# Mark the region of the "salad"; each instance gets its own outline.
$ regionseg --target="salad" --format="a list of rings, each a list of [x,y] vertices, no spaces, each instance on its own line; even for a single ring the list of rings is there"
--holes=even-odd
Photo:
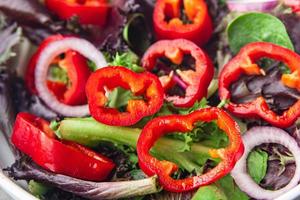
[[[27,180],[29,192],[39,198],[48,200],[61,199],[104,199],[163,200],[167,199],[218,200],[276,199],[298,185],[300,181],[300,133],[299,129],[300,103],[300,0],[295,0],[148,0],[0,0],[0,130],[11,143],[16,162],[2,171],[15,180]]]

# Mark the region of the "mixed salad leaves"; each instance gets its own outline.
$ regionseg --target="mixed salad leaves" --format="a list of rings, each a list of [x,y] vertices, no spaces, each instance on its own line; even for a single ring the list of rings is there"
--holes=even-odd
[[[29,192],[42,199],[170,199],[221,200],[274,199],[295,187],[300,182],[300,139],[298,118],[300,114],[300,13],[300,6],[297,0],[273,1],[169,0],[85,0],[81,1],[47,0],[42,2],[35,0],[1,0],[0,5],[0,69],[0,130],[12,144],[17,162],[3,170],[15,180],[27,180]]]

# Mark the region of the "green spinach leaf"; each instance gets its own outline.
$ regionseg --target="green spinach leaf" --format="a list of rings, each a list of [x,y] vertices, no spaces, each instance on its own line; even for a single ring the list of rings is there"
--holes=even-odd
[[[224,193],[220,188],[213,184],[210,185],[201,187],[200,187],[193,197],[192,200],[226,200],[228,199]]]
[[[233,179],[230,175],[227,175],[215,183],[218,187],[222,188],[223,191],[227,197],[227,199],[234,200],[249,200],[249,198],[245,193],[241,191],[235,183]]]
[[[241,48],[248,43],[260,41],[269,42],[294,50],[294,48],[284,25],[279,19],[272,15],[264,13],[248,13],[238,17],[229,24],[227,28],[227,32],[229,43],[230,48],[234,54],[238,53]]]
[[[263,178],[265,177],[267,170],[267,166],[268,156],[267,152],[260,150],[255,150],[250,153],[247,160],[248,171],[250,175],[256,183],[260,183]]]

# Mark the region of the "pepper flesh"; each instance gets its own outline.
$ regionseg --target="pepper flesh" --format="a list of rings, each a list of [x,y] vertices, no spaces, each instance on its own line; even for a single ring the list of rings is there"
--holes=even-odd
[[[91,73],[87,64],[87,59],[78,53],[70,50],[66,52],[63,59],[58,58],[54,61],[58,66],[62,68],[66,71],[71,84],[68,86],[64,83],[61,82],[48,80],[47,83],[48,87],[60,101],[68,105],[84,105],[87,101],[85,93],[85,85],[87,80]],[[36,94],[38,93],[35,87],[35,82],[34,75],[37,61],[44,48],[52,42],[60,40],[64,38],[64,36],[58,34],[49,37],[43,41],[36,52],[31,58],[28,65],[25,77],[25,81],[27,86],[31,93]]]
[[[48,9],[49,9],[55,13],[62,19],[67,20],[71,18],[72,17],[77,16],[81,24],[90,24],[100,26],[105,26],[110,9],[110,6],[107,0],[46,0],[45,3]]]
[[[137,150],[140,168],[149,176],[157,174],[160,183],[165,190],[173,192],[184,192],[196,189],[198,187],[210,184],[221,178],[230,172],[233,168],[238,159],[242,156],[244,149],[240,134],[240,131],[236,122],[223,110],[216,108],[205,108],[186,115],[174,115],[159,117],[152,120],[144,127],[140,136],[139,137],[137,145]],[[176,132],[190,132],[194,127],[195,123],[200,121],[205,122],[209,122],[216,119],[218,125],[227,135],[229,139],[229,144],[226,148],[218,149],[211,149],[210,153],[212,157],[221,159],[221,162],[214,168],[204,174],[179,180],[176,180],[170,177],[178,168],[176,164],[168,161],[161,161],[151,156],[149,152],[157,140],[161,137],[169,133]]]
[[[213,28],[212,21],[209,15],[208,9],[206,4],[204,0],[158,0],[155,5],[153,16],[153,21],[155,33],[158,40],[165,39],[175,39],[182,38],[190,40],[201,46],[208,42],[212,34]],[[185,13],[188,22],[186,23],[181,19],[181,9],[182,5],[184,7],[183,13]]]
[[[20,150],[27,155],[32,158],[32,160],[40,166],[46,169],[56,173],[62,174],[81,179],[95,181],[101,181],[106,179],[115,165],[111,160],[84,147],[78,144],[69,142],[62,142],[55,139],[55,135],[49,126],[49,122],[43,119],[27,113],[19,113],[17,116],[12,135],[12,143]]]
[[[162,57],[166,57],[175,64],[181,64],[185,55],[189,55],[195,60],[195,64],[194,69],[182,70],[177,69],[173,72],[169,67],[170,72],[168,76],[164,76],[160,77],[160,79],[165,91],[165,99],[171,102],[178,107],[189,107],[193,106],[195,102],[203,97],[206,97],[208,87],[213,77],[214,72],[214,68],[212,63],[210,59],[197,45],[192,42],[188,40],[182,39],[178,39],[174,40],[163,40],[159,41],[154,44],[147,50],[142,59],[142,65],[146,70],[151,71],[154,69],[158,59]],[[175,96],[170,96],[166,94],[169,89],[173,87],[176,82],[185,90],[185,97]]]
[[[121,126],[129,126],[135,124],[144,117],[154,114],[160,109],[163,103],[163,89],[157,77],[147,72],[138,74],[124,67],[118,66],[108,67],[99,69],[92,74],[89,79],[86,86],[86,92],[91,115],[98,121],[108,125]],[[131,90],[135,96],[143,96],[143,99],[132,99],[127,102],[126,112],[120,112],[115,108],[110,108],[105,106],[109,99],[105,95],[107,90],[112,90],[118,87],[121,87],[127,90]]]
[[[271,58],[283,62],[288,66],[292,73],[293,74],[284,74],[281,78],[282,81],[286,86],[295,88],[299,90],[300,89],[299,80],[299,75],[297,78],[297,75],[300,70],[300,56],[294,52],[288,49],[271,43],[263,42],[254,42],[256,43],[251,43],[242,48],[238,55],[229,62],[223,69],[220,75],[219,82],[219,95],[222,100],[230,100],[230,85],[239,78],[241,74],[255,75],[259,74],[264,75],[264,73],[261,69],[255,62],[261,58]],[[242,104],[237,104],[230,102],[226,107],[229,111],[238,116],[247,118],[252,117],[259,117],[271,124],[278,127],[285,128],[290,126],[297,120],[300,115],[300,100],[299,100],[281,115],[278,115],[270,109],[264,98],[261,96],[254,100],[254,101]],[[251,65],[252,70],[244,70]]]

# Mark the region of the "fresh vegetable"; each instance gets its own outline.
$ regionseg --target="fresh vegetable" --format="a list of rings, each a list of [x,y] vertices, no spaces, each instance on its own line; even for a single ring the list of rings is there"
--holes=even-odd
[[[26,160],[20,160],[15,163],[12,167],[8,169],[10,175],[16,179],[34,180],[45,183],[85,198],[94,200],[97,199],[114,199],[127,198],[159,192],[160,188],[157,184],[157,178],[155,177],[146,178],[146,179],[128,181],[108,182],[96,182],[86,181],[75,178],[68,176],[47,171],[31,163]]]
[[[120,126],[129,126],[135,124],[144,117],[156,113],[161,107],[163,103],[163,89],[158,79],[150,73],[146,72],[138,74],[133,72],[130,70],[123,67],[107,67],[98,70],[91,75],[86,86],[86,92],[88,99],[89,108],[92,116],[98,121],[109,125]],[[114,108],[105,107],[108,100],[105,94],[107,89],[112,90],[118,87],[131,90],[135,96],[142,96],[142,99],[132,99],[127,102],[126,112],[121,112]]]
[[[37,60],[40,56],[42,51],[43,51],[46,46],[55,41],[58,41],[64,38],[64,36],[57,34],[58,35],[53,35],[45,39],[39,46],[37,50],[30,59],[26,70],[25,78],[25,82],[28,90],[33,94],[37,94],[35,83],[34,75],[37,62]]]
[[[62,19],[67,20],[71,18],[72,17],[76,16],[79,18],[79,22],[82,24],[91,24],[100,26],[104,26],[106,23],[110,8],[109,2],[106,0],[84,0],[82,1],[78,0],[72,1],[74,0],[46,0],[45,3],[48,9],[49,9],[55,13]]]
[[[83,56],[74,51],[67,51],[65,54],[63,59],[57,58],[53,61],[56,67],[57,72],[66,71],[65,74],[67,80],[60,80],[59,77],[52,77],[51,76],[52,80],[47,80],[48,87],[58,100],[63,103],[69,105],[81,105],[87,103],[85,92],[85,85],[90,74],[90,71],[88,66],[87,61]],[[64,38],[62,35],[53,35],[46,39],[39,47],[37,51],[31,58],[29,62],[25,78],[27,87],[33,94],[37,94],[34,75],[38,58],[39,58],[45,47],[55,41],[58,41]],[[50,67],[50,71],[55,68]]]
[[[242,48],[238,55],[229,62],[223,69],[219,78],[219,96],[222,101],[229,101],[231,95],[229,89],[230,85],[239,78],[240,74],[255,75],[263,75],[266,73],[254,62],[261,58],[266,57],[280,61],[285,63],[293,74],[287,74],[282,76],[282,82],[288,86],[299,87],[295,85],[289,85],[298,79],[293,77],[298,74],[297,73],[300,60],[300,56],[290,50],[271,43],[261,42],[254,43],[251,43]],[[270,109],[264,98],[261,96],[252,101],[241,104],[237,104],[230,102],[226,105],[227,109],[234,114],[241,117],[259,117],[271,124],[278,127],[287,127],[293,124],[297,120],[300,115],[300,101],[298,101],[281,115],[278,115]]]
[[[41,118],[35,116],[27,113],[19,113],[16,119],[11,140],[15,147],[32,158],[32,160],[42,167],[53,172],[63,174],[82,179],[97,181],[105,180],[111,171],[115,166],[113,162],[107,158],[88,149],[76,143],[65,142],[61,142],[55,139],[55,134],[49,127],[49,123]]]
[[[184,1],[176,0],[172,1],[166,0],[158,0],[155,5],[153,16],[153,24],[157,39],[159,40],[164,39],[175,39],[182,38],[190,40],[201,46],[208,42],[212,34],[213,29],[207,6],[204,0],[182,0]]]
[[[300,98],[300,94],[297,90],[284,86],[281,80],[282,75],[281,66],[284,66],[278,62],[274,62],[271,66],[263,66],[266,76],[261,76],[257,75],[253,76],[242,75],[239,80],[233,83],[230,88],[231,98],[230,96],[232,102],[239,104],[254,101],[257,97],[262,96],[268,103],[269,108],[278,114],[282,113],[293,105]]]
[[[59,101],[56,97],[50,90],[47,83],[48,70],[52,61],[59,55],[69,50],[73,50],[79,53],[84,56],[91,61],[99,68],[107,66],[107,63],[102,54],[92,44],[85,40],[73,37],[67,37],[69,38],[64,38],[58,41],[54,41],[49,44],[40,52],[40,56],[37,58],[34,76],[35,82],[35,86],[39,96],[44,102],[47,106],[56,112],[64,116],[85,116],[89,114],[88,105],[74,105],[76,106],[67,105]],[[78,86],[82,87],[78,81]]]
[[[136,13],[129,17],[128,21],[123,30],[123,37],[126,42],[133,51],[138,53],[140,55],[144,53],[151,44],[152,34],[148,26],[144,26],[147,22],[143,13]],[[135,34],[135,33],[139,33],[140,34]]]
[[[263,13],[247,13],[238,17],[229,24],[227,28],[227,32],[229,43],[230,48],[234,54],[238,53],[241,48],[247,44],[253,42],[269,42],[294,50],[294,48],[284,25],[278,18],[269,14]],[[247,26],[244,25],[247,24]]]
[[[241,190],[245,192],[250,196],[254,198],[261,199],[274,199],[297,185],[300,179],[300,160],[299,156],[300,150],[295,139],[290,136],[289,134],[282,130],[274,127],[254,127],[246,132],[243,136],[243,140],[245,145],[245,151],[241,159],[237,163],[231,173],[235,181]],[[258,185],[254,181],[247,173],[247,167],[246,160],[251,150],[255,147],[265,143],[273,143],[280,144],[288,148],[293,155],[295,159],[296,165],[296,170],[294,175],[292,179],[289,184],[282,188],[278,190],[273,191],[262,188]]]
[[[289,35],[295,48],[295,50],[299,55],[300,51],[300,32],[298,31],[300,26],[300,15],[288,14],[282,14],[284,15],[280,15],[279,18],[284,24],[287,29]]]
[[[31,193],[38,198],[41,199],[43,195],[44,195],[51,190],[51,188],[46,186],[45,185],[40,183],[33,180],[30,180],[28,184],[28,188]]]
[[[234,0],[228,0],[227,3],[228,6],[231,11],[247,12],[248,11],[262,11],[266,12],[270,11],[275,8],[278,4],[278,0],[251,0],[253,1],[245,0],[244,1],[242,0],[238,1]]]
[[[248,167],[248,171],[253,180],[258,184],[262,181],[266,174],[268,165],[268,153],[264,151],[260,150],[256,150],[251,152],[250,151],[249,156],[247,162],[247,166],[251,166],[252,167]]]
[[[192,42],[184,39],[177,39],[175,40],[162,40],[157,42],[150,47],[144,55],[142,59],[142,66],[149,71],[158,71],[158,73],[163,73],[163,76],[160,76],[160,80],[165,90],[165,99],[170,102],[179,107],[189,107],[193,106],[195,102],[206,96],[209,84],[213,77],[214,69],[210,59],[199,47]],[[165,57],[170,60],[171,64],[166,64],[159,62],[159,59]],[[173,95],[168,93],[176,89],[184,92],[183,93]],[[186,61],[187,57],[191,57],[190,62]],[[172,67],[172,64],[181,65],[183,66],[178,66]]]
[[[204,185],[207,185],[212,183],[229,173],[234,166],[235,163],[243,153],[243,144],[240,136],[240,132],[238,126],[235,121],[233,121],[231,117],[222,110],[215,108],[205,108],[185,116],[173,115],[156,118],[147,123],[139,137],[137,145],[137,150],[139,161],[139,166],[147,175],[151,176],[157,174],[161,185],[166,191],[179,192],[189,191]],[[192,130],[197,122],[201,121],[208,122],[213,120],[217,120],[218,125],[227,135],[229,139],[229,144],[226,148],[218,149],[210,149],[209,152],[213,158],[219,158],[222,160],[216,167],[201,175],[186,178],[182,180],[176,180],[170,177],[172,174],[178,170],[178,166],[170,161],[160,161],[149,154],[151,148],[160,137],[166,134],[178,131],[183,132],[188,132]]]
[[[201,187],[200,187],[193,197],[192,200],[227,200],[227,198],[225,194],[224,194],[222,190],[213,184],[205,186]]]
[[[94,147],[100,144],[101,142],[106,141],[121,145],[126,145],[135,149],[136,150],[138,138],[142,130],[137,128],[122,127],[110,126],[99,123],[91,118],[68,118],[70,119],[65,119],[58,123],[54,123],[52,127],[55,131],[58,137],[64,140],[71,141],[91,147]],[[213,142],[219,139],[217,132],[213,138],[206,131],[213,127],[208,127],[203,130],[199,127],[199,135],[207,135],[200,141],[205,144],[197,143],[188,143],[190,151],[182,151],[187,145],[185,141],[183,141],[171,138],[161,138],[151,151],[156,157],[169,160],[176,163],[182,168],[190,172],[196,171],[201,173],[203,164],[210,158],[209,151],[209,144],[215,143]]]

